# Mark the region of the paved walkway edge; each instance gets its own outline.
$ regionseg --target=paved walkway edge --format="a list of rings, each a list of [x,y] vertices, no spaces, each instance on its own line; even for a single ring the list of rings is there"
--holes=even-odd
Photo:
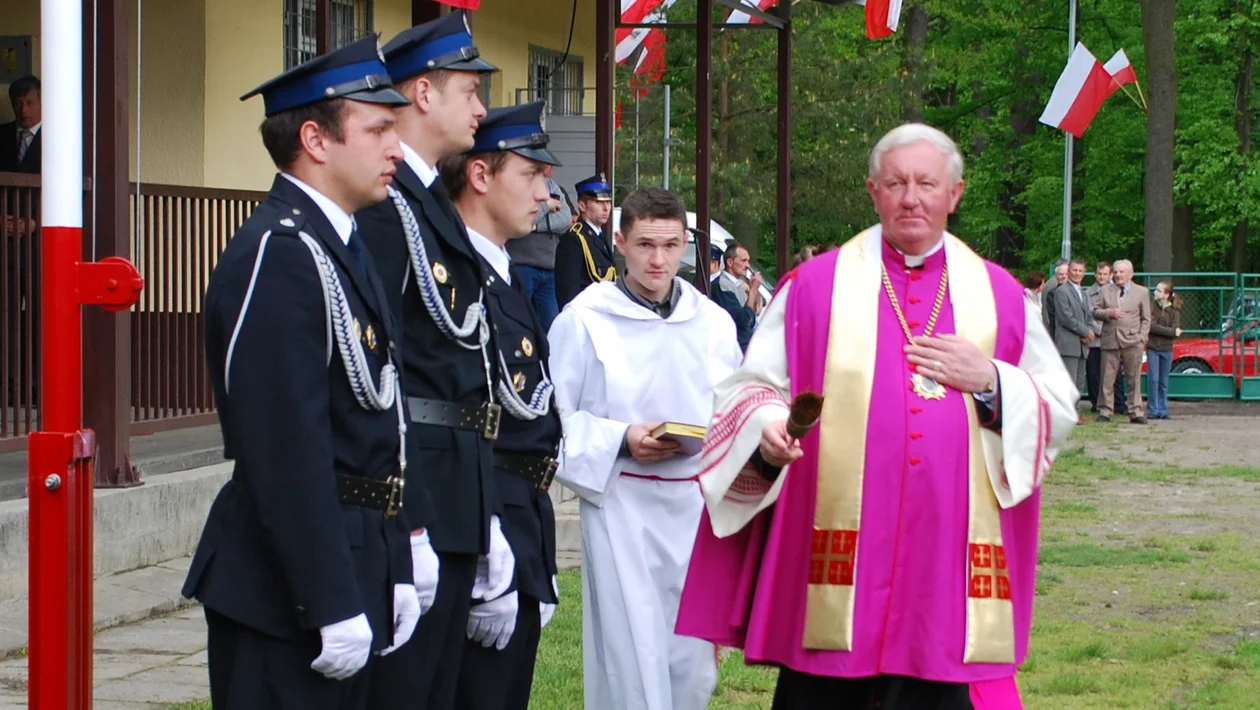
[[[156,616],[166,614],[197,603],[183,598],[179,595],[191,558],[181,558],[150,567],[98,578],[94,583],[94,629],[98,632],[105,629],[135,623]],[[22,598],[0,602],[0,660],[24,654],[28,643],[28,599]]]

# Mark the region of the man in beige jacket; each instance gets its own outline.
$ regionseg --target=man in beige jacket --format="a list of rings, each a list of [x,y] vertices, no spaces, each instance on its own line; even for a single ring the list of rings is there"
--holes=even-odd
[[[1104,288],[1093,312],[1095,318],[1102,322],[1102,348],[1103,368],[1099,407],[1099,421],[1110,421],[1114,411],[1114,386],[1118,370],[1122,364],[1127,379],[1130,421],[1135,424],[1146,424],[1143,399],[1140,388],[1142,356],[1149,334],[1151,319],[1150,295],[1148,289],[1132,282],[1134,271],[1132,263],[1126,259],[1114,263],[1112,283]]]

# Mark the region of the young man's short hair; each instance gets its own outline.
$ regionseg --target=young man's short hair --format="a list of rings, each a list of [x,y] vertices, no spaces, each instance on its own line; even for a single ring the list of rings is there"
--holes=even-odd
[[[1072,259],[1069,264],[1069,268],[1072,266],[1080,266],[1084,268],[1088,268],[1086,262],[1082,259]]]
[[[1095,271],[1101,270],[1101,269],[1105,268],[1109,270],[1112,268],[1110,262],[1100,261],[1095,265]]]
[[[467,153],[445,158],[439,162],[438,173],[452,199],[459,199],[468,186],[466,171],[468,164],[475,160],[481,160],[486,163],[490,174],[494,175],[501,171],[510,152],[504,151],[494,151],[496,152]]]
[[[336,98],[331,100],[321,101],[289,110],[264,119],[260,127],[263,142],[274,164],[281,170],[289,169],[300,154],[301,147],[300,128],[306,121],[313,121],[321,131],[325,132],[335,141],[339,143],[345,140],[343,126],[346,98]]]
[[[668,190],[656,187],[644,187],[635,190],[626,197],[621,206],[619,229],[623,236],[628,236],[635,222],[643,219],[678,220],[685,230],[687,226],[687,213],[685,205],[680,198]]]

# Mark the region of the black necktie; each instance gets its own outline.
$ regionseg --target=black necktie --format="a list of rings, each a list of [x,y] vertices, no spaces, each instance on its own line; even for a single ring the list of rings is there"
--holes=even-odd
[[[355,260],[360,272],[364,279],[370,282],[368,274],[368,258],[360,240],[357,236],[357,225],[353,225],[350,235],[347,241],[347,246]]]

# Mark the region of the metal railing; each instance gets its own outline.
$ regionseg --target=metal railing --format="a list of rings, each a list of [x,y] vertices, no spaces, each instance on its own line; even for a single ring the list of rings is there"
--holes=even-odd
[[[1182,336],[1175,341],[1169,383],[1169,399],[1213,399],[1260,398],[1260,383],[1247,385],[1248,378],[1257,379],[1256,337],[1258,276],[1223,273],[1168,272],[1135,274],[1135,281],[1153,290],[1161,281],[1171,282],[1180,301]]]
[[[547,114],[571,116],[595,116],[595,87],[539,87],[522,87],[514,89],[514,105],[519,105],[541,99],[547,102]]]
[[[132,432],[144,433],[214,422],[214,403],[205,363],[202,300],[211,273],[228,240],[266,195],[261,192],[151,184],[130,185],[130,223],[133,236],[130,257],[145,278],[145,288],[132,312],[131,377]],[[4,248],[0,250],[0,386],[0,450],[11,450],[30,432],[39,428],[40,290],[39,176],[0,173],[0,222]]]
[[[146,287],[134,311],[132,330],[132,391],[133,423],[148,423],[146,431],[180,426],[179,418],[214,414],[214,404],[204,356],[204,321],[201,303],[212,271],[229,240],[266,194],[257,192],[163,185],[141,184],[139,199],[132,190],[131,218],[132,232],[140,237],[134,241],[132,259],[146,279]]]

